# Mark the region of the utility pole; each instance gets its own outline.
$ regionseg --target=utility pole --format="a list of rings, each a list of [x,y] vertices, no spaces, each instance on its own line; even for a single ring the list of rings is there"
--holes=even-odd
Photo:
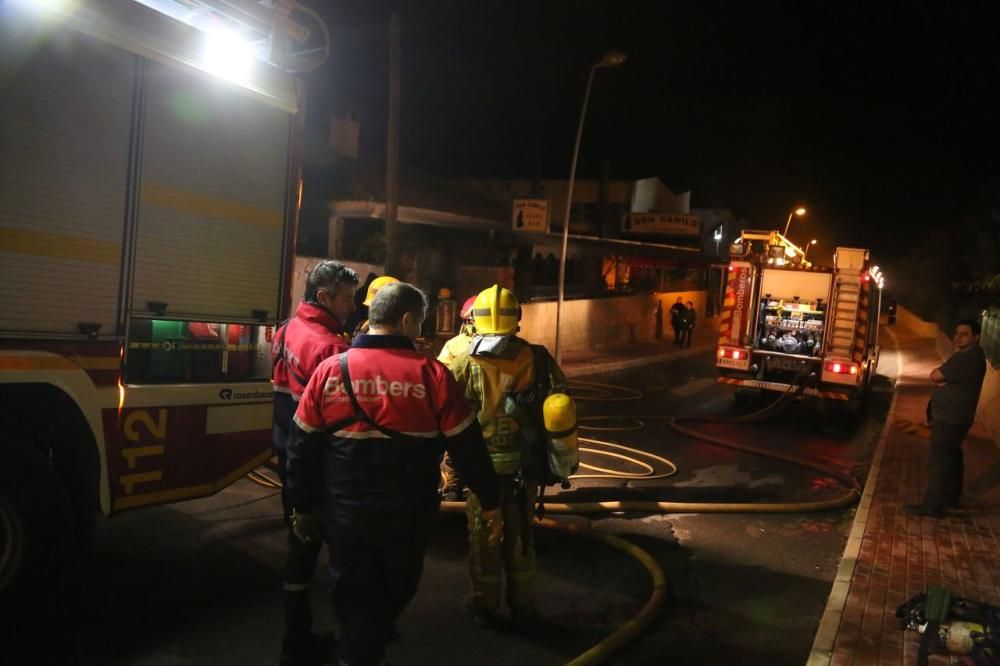
[[[389,20],[389,80],[387,146],[387,163],[385,197],[385,229],[386,251],[385,274],[400,277],[400,261],[398,223],[399,171],[400,88],[400,20],[398,14],[392,13]]]

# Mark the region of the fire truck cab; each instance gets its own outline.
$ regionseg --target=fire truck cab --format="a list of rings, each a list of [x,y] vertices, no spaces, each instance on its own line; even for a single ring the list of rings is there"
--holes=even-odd
[[[807,260],[805,252],[777,231],[745,231],[730,247],[730,261],[716,360],[719,381],[743,387],[778,392],[794,392],[830,400],[862,399],[867,393],[879,359],[878,322],[883,277],[878,266],[870,265],[868,249],[836,247],[832,266],[819,266]]]

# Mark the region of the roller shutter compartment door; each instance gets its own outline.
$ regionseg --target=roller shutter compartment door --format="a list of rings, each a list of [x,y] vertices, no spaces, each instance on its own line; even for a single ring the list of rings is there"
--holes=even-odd
[[[45,32],[29,21],[12,19],[0,25],[0,58],[4,64],[0,79],[0,313],[0,330],[49,334],[80,334],[79,323],[97,323],[102,336],[115,335],[118,310],[130,133],[137,56],[71,31]]]
[[[266,311],[271,320],[278,315],[288,177],[288,146],[291,118],[286,112],[259,103],[220,80],[209,79],[151,62],[147,70],[142,163],[134,285],[131,307],[134,312],[148,311],[150,302],[166,303],[168,316],[191,316],[211,321],[250,319],[254,311]]]

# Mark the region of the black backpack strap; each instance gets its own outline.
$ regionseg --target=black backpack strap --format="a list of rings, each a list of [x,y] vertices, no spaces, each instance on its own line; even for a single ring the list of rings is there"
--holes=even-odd
[[[365,412],[357,401],[354,393],[348,366],[348,351],[340,354],[338,360],[341,377],[341,383],[352,404],[355,414],[350,423],[362,421],[373,427],[383,434],[390,438],[396,438],[404,436],[404,434],[378,424]]]
[[[540,391],[540,395],[546,396],[551,392],[552,388],[547,349],[541,345],[536,345],[532,344],[531,346],[533,357],[535,377],[535,381],[538,386]]]

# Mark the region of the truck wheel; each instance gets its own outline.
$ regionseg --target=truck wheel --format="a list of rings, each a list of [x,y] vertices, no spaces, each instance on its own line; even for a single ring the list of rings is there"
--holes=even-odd
[[[0,551],[0,606],[7,601],[20,601],[29,597],[46,596],[37,594],[57,582],[71,548],[74,524],[72,508],[65,485],[46,460],[28,447],[18,442],[4,439],[0,443]]]
[[[0,593],[12,584],[16,572],[20,569],[23,558],[24,542],[24,530],[18,513],[10,502],[0,495]]]
[[[67,488],[48,460],[20,442],[0,437],[0,540],[0,608],[16,609],[17,623],[0,623],[0,645],[4,646],[1,659],[12,658],[11,663],[72,663],[72,644],[62,627],[72,626],[62,609],[67,601],[68,577],[74,526],[72,506]]]

